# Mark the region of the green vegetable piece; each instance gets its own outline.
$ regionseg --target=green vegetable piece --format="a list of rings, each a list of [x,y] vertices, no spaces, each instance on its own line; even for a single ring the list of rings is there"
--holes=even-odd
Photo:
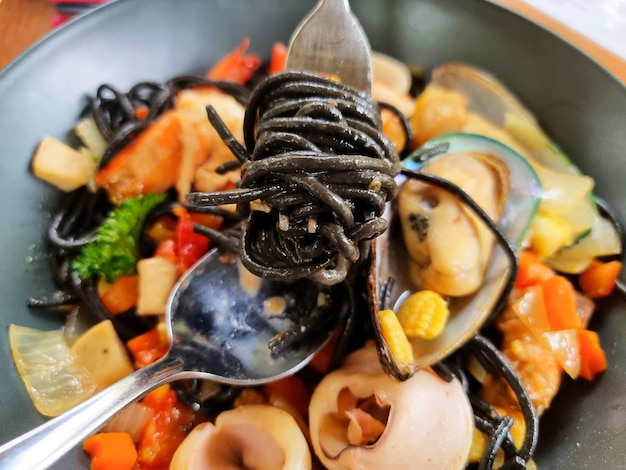
[[[133,198],[126,199],[116,208],[112,210],[97,231],[94,240],[85,245],[78,256],[73,260],[72,267],[81,279],[87,279],[93,276],[103,277],[109,282],[113,282],[122,276],[132,274],[136,271],[136,263],[140,257],[138,245],[142,228],[146,218],[152,209],[166,200],[166,194],[147,194]]]

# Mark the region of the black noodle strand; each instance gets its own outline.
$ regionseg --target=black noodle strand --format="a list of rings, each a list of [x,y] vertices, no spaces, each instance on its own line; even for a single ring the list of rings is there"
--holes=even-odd
[[[244,87],[230,82],[210,80],[195,76],[183,75],[171,79],[164,84],[151,82],[142,82],[135,85],[126,93],[121,92],[111,85],[101,85],[91,103],[93,117],[101,134],[105,137],[109,145],[102,158],[101,166],[106,165],[114,155],[134,139],[165,111],[169,109],[174,105],[176,93],[186,89],[205,86],[212,86],[232,96],[243,105],[248,101],[250,92]],[[139,117],[137,113],[138,109],[147,109],[147,116]]]
[[[240,250],[242,262],[253,274],[272,279],[296,279],[306,277],[328,284],[340,282],[345,278],[350,265],[361,257],[360,242],[377,236],[387,228],[382,215],[386,202],[396,195],[396,186],[393,178],[399,169],[399,157],[393,146],[382,133],[379,107],[368,95],[331,80],[304,72],[286,72],[269,76],[252,92],[244,120],[244,135],[245,147],[238,143],[212,108],[207,109],[209,119],[242,166],[241,187],[231,191],[211,193],[191,193],[186,197],[190,205],[199,207],[235,203],[244,221]]]
[[[398,117],[406,135],[404,155],[412,141],[409,123],[399,110],[389,104],[372,102],[371,97],[333,81],[309,73],[289,72],[269,76],[252,92],[238,85],[191,76],[178,76],[162,84],[143,81],[124,94],[110,85],[102,85],[92,101],[93,118],[110,145],[102,160],[102,166],[173,104],[177,91],[211,84],[247,106],[244,122],[244,146],[237,141],[212,107],[207,108],[208,119],[236,158],[219,169],[224,172],[242,167],[241,187],[232,191],[190,194],[184,207],[191,211],[223,215],[237,227],[227,233],[200,226],[193,228],[227,250],[240,250],[242,261],[250,271],[265,278],[294,279],[305,277],[333,285],[351,274],[348,267],[360,258],[367,241],[383,232],[388,225],[382,216],[386,202],[394,198],[397,190],[394,177],[400,169],[398,154],[381,132],[380,109],[388,109]],[[537,446],[538,418],[528,394],[505,358],[491,342],[478,334],[456,354],[433,367],[447,381],[457,378],[470,398],[477,428],[489,435],[489,444],[478,467],[482,470],[492,469],[497,450],[505,452],[504,469],[524,469]],[[71,261],[83,244],[88,243],[111,207],[104,195],[83,189],[70,194],[49,229],[53,275],[62,290],[46,299],[30,299],[32,307],[57,307],[80,301],[98,319],[110,318],[124,341],[154,326],[131,311],[112,317],[100,302],[94,280],[80,280],[71,269]],[[525,441],[518,451],[509,433],[513,419],[501,416],[471,390],[465,365],[468,355],[474,355],[485,369],[504,378],[514,392],[526,423]],[[404,170],[403,174],[449,190],[466,205],[490,228],[510,262],[507,283],[492,314],[497,315],[506,303],[519,267],[515,250],[490,217],[460,188],[443,178]],[[346,284],[346,298],[339,313],[344,325],[329,369],[337,368],[347,352],[359,346],[355,342],[372,336],[364,319],[359,317],[353,279]],[[328,318],[307,317],[296,328],[275,337],[270,346],[277,355],[323,329]],[[226,386],[212,400],[194,405],[214,412],[229,407],[240,390]],[[184,382],[177,392],[192,404],[198,395],[198,382]],[[624,236],[617,219],[601,199],[598,206]],[[383,285],[381,299],[388,304],[392,279]],[[217,206],[236,203],[239,210],[237,216]],[[175,203],[160,207],[152,216],[170,211]],[[148,109],[145,118],[138,117],[138,109]],[[421,157],[425,158],[446,149],[438,148]],[[626,289],[620,281],[618,288],[626,298]]]
[[[525,422],[526,434],[522,445],[518,451],[511,444],[503,445],[505,437],[497,435],[507,433],[510,427],[503,427],[499,424],[495,425],[490,442],[493,447],[503,448],[506,454],[505,463],[502,468],[509,469],[520,469],[525,468],[526,464],[533,454],[536,448],[538,436],[538,416],[530,398],[519,378],[506,359],[494,344],[481,335],[476,335],[468,344],[467,348],[487,371],[497,374],[507,382],[516,397]],[[496,455],[490,451],[485,454],[479,466],[480,470],[492,469],[493,461],[490,454]],[[488,410],[492,420],[501,420],[493,410]],[[479,415],[484,413],[485,409],[478,409]],[[473,404],[478,403],[473,400]]]
[[[93,239],[96,230],[105,219],[112,206],[104,191],[93,192],[85,186],[67,195],[59,211],[53,218],[48,233],[52,274],[60,290],[47,297],[29,299],[28,305],[35,308],[55,308],[76,303],[82,304],[91,315],[98,320],[111,319],[120,337],[126,340],[138,335],[152,326],[153,322],[134,314],[134,310],[113,316],[104,308],[98,296],[94,280],[80,280],[71,267],[72,261],[82,247]],[[176,93],[186,89],[210,85],[234,97],[239,103],[244,104],[249,100],[250,91],[244,87],[228,82],[210,80],[194,76],[185,75],[172,78],[165,83],[147,82],[138,83],[125,93],[108,84],[100,85],[91,103],[92,115],[100,132],[109,144],[100,164],[104,167],[114,155],[137,136],[163,113],[174,105]],[[240,218],[229,211],[214,207],[186,207],[191,211],[220,215],[229,223],[239,222]],[[150,220],[159,215],[170,211],[177,203],[170,203],[158,208],[149,216]],[[145,236],[140,241],[140,252],[144,254],[152,252],[154,248]],[[138,110],[147,110],[145,117],[139,117]]]
[[[518,451],[513,443],[509,432],[513,422],[512,417],[500,417],[492,407],[474,395],[468,385],[467,378],[463,378],[464,387],[472,403],[477,428],[489,435],[489,441],[478,466],[478,470],[491,470],[498,450],[503,450],[506,456],[503,468],[510,469],[520,469],[525,468],[536,447],[538,430],[538,417],[530,399],[518,376],[495,346],[484,337],[477,335],[466,346],[477,358],[486,370],[499,375],[510,385],[516,396],[526,424],[526,435],[523,445]],[[505,306],[512,290],[519,267],[519,263],[516,251],[497,225],[471,197],[458,186],[445,179],[429,174],[403,170],[402,175],[428,183],[449,191],[476,214],[487,226],[493,234],[509,260],[510,267],[507,273],[507,280],[490,318],[497,316]],[[450,368],[450,359],[436,365],[435,370],[446,380],[456,377],[461,378],[462,374],[459,368]],[[389,295],[393,281],[391,279],[384,283],[381,292],[381,299],[388,304],[390,302]],[[435,152],[445,151],[444,147]]]

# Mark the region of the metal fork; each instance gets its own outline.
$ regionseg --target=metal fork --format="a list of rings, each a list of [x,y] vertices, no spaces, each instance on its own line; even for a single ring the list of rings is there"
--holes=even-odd
[[[372,69],[370,44],[360,24],[352,12],[348,0],[320,0],[317,5],[300,24],[291,38],[286,66],[287,70],[300,70],[316,72],[337,76],[342,83],[371,94]]]

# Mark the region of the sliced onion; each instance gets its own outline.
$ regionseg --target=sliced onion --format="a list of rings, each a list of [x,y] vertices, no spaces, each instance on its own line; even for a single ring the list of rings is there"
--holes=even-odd
[[[106,432],[125,432],[131,435],[134,442],[138,442],[145,425],[152,419],[155,413],[154,409],[139,402],[135,402],[127,406],[108,422],[103,429]]]
[[[562,366],[564,371],[572,378],[577,378],[580,372],[581,362],[580,349],[577,330],[573,329],[547,332],[543,334],[550,346],[552,352],[558,363]]]
[[[11,349],[16,367],[37,410],[45,416],[56,416],[77,405],[95,393],[97,387],[93,379],[87,370],[78,364],[66,341],[62,331],[43,331],[11,324],[9,328],[9,338]]]
[[[560,251],[555,255],[545,261],[554,269],[561,272],[572,274],[580,274],[596,257],[610,256],[622,253],[622,246],[620,238],[610,221],[602,217],[598,216],[589,234],[577,243]]]

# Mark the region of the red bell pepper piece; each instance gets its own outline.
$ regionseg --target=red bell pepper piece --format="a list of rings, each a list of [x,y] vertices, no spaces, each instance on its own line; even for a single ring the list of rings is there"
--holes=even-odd
[[[280,72],[285,70],[286,62],[288,51],[287,46],[281,42],[277,42],[273,45],[272,52],[270,62],[268,68],[268,74],[272,74]]]
[[[207,237],[197,233],[193,230],[196,220],[185,210],[181,208],[175,212],[178,216],[178,220],[175,231],[176,254],[180,264],[181,273],[183,273],[188,269],[208,251],[209,241]]]
[[[230,81],[242,85],[247,82],[258,68],[261,62],[260,58],[257,54],[246,53],[250,43],[249,38],[244,38],[240,44],[234,49],[217,62],[214,66],[207,71],[207,78],[213,80]]]

